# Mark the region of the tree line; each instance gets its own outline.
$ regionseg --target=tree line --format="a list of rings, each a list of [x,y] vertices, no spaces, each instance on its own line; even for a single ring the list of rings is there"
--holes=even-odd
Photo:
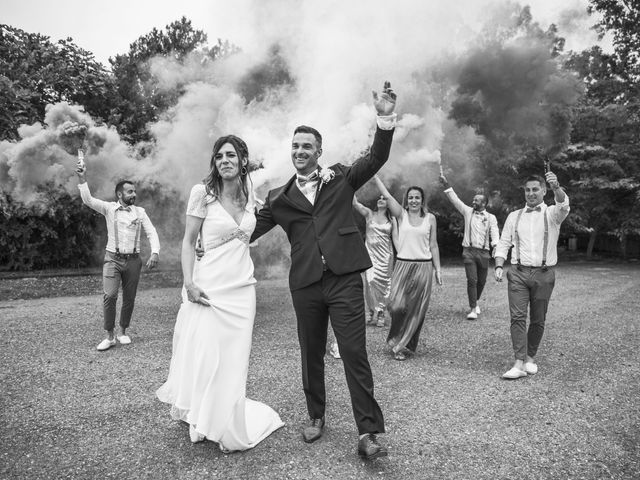
[[[503,220],[509,211],[522,203],[522,194],[513,178],[540,171],[548,161],[570,193],[573,208],[562,235],[587,234],[591,237],[587,253],[591,256],[598,234],[614,234],[619,238],[623,255],[628,237],[640,236],[640,55],[640,6],[637,1],[591,0],[589,5],[598,32],[613,38],[613,52],[604,52],[598,45],[580,52],[564,52],[564,41],[553,25],[545,31],[534,21],[528,7],[515,7],[506,26],[485,33],[460,67],[456,88],[449,102],[449,118],[460,128],[471,128],[482,140],[467,159],[446,156],[447,139],[443,148],[450,180],[463,199],[480,189],[490,197],[490,209]],[[115,127],[122,138],[132,145],[154,140],[146,126],[159,120],[184,93],[179,85],[170,91],[160,88],[151,68],[151,59],[160,55],[181,61],[195,52],[205,61],[216,61],[239,52],[239,48],[226,40],[209,47],[207,35],[184,17],[161,30],[157,28],[133,41],[128,52],[109,59],[110,69],[95,60],[93,54],[75,45],[70,37],[53,43],[48,37],[0,24],[0,141],[11,142],[19,139],[19,126],[43,121],[46,105],[64,101],[81,105],[96,121]],[[19,204],[9,193],[0,191],[0,267],[12,269],[27,269],[87,265],[95,262],[95,232],[102,227],[77,198],[51,186],[42,186],[57,200],[46,210]],[[459,217],[441,195],[429,199],[444,238],[457,238],[463,231]],[[267,75],[286,77],[286,70],[276,63],[284,61],[275,50],[273,71]],[[241,87],[252,97],[260,94],[259,77]],[[473,175],[458,176],[463,161],[473,165]],[[537,70],[522,67],[522,62],[536,65]]]

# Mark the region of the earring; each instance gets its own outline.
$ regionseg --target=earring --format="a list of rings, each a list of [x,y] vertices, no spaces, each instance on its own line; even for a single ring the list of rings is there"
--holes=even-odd
[[[247,167],[243,165],[241,169],[241,172],[240,172],[242,176],[246,176],[248,172]]]

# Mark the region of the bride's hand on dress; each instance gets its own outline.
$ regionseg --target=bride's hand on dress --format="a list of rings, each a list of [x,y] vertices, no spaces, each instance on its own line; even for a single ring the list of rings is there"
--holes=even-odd
[[[206,306],[210,306],[209,299],[208,295],[201,289],[196,285],[191,285],[189,286],[185,286],[187,293],[187,297],[190,302],[195,303],[199,303]]]
[[[198,261],[202,260],[201,259],[204,255],[205,251],[203,247],[202,246],[200,239],[198,239],[195,249],[196,260]]]

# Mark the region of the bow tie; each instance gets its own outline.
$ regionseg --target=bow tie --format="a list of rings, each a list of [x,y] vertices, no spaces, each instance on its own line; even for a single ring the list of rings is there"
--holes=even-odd
[[[131,211],[131,207],[130,206],[124,207],[125,206],[121,206],[116,210],[121,210],[129,212]]]
[[[316,170],[311,173],[307,175],[303,175],[297,174],[297,180],[300,186],[305,186],[305,184],[310,183],[316,182],[318,179],[318,171]]]
[[[473,213],[477,215],[483,216],[484,218],[484,211],[480,211],[474,210]]]
[[[530,213],[535,211],[540,212],[541,210],[541,208],[538,204],[538,206],[531,208],[532,207],[527,207],[525,211],[525,213]]]

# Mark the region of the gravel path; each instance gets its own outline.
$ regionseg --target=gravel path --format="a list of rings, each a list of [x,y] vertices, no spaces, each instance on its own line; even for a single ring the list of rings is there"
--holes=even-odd
[[[376,392],[386,417],[388,434],[383,437],[391,456],[366,464],[355,455],[356,436],[341,362],[327,356],[328,411],[326,435],[314,445],[303,444],[299,432],[306,415],[299,371],[299,354],[293,313],[285,280],[264,280],[258,284],[258,307],[247,395],[273,406],[287,425],[249,452],[223,455],[212,442],[191,445],[185,425],[170,420],[168,407],[156,400],[153,392],[166,378],[171,351],[171,337],[179,300],[178,287],[147,284],[139,293],[131,331],[133,344],[98,353],[94,348],[101,338],[101,296],[95,293],[37,299],[0,301],[0,433],[0,478],[56,479],[60,478],[239,479],[356,479],[367,478],[412,479],[640,479],[640,355],[639,350],[640,270],[637,266],[600,264],[569,264],[560,268],[539,359],[540,374],[510,383],[499,378],[512,362],[505,285],[489,280],[480,321],[466,322],[464,273],[461,266],[445,267],[443,288],[435,288],[432,303],[417,355],[406,362],[393,361],[384,344],[386,329],[368,327],[369,353],[376,383]],[[39,289],[37,280],[29,288]]]

